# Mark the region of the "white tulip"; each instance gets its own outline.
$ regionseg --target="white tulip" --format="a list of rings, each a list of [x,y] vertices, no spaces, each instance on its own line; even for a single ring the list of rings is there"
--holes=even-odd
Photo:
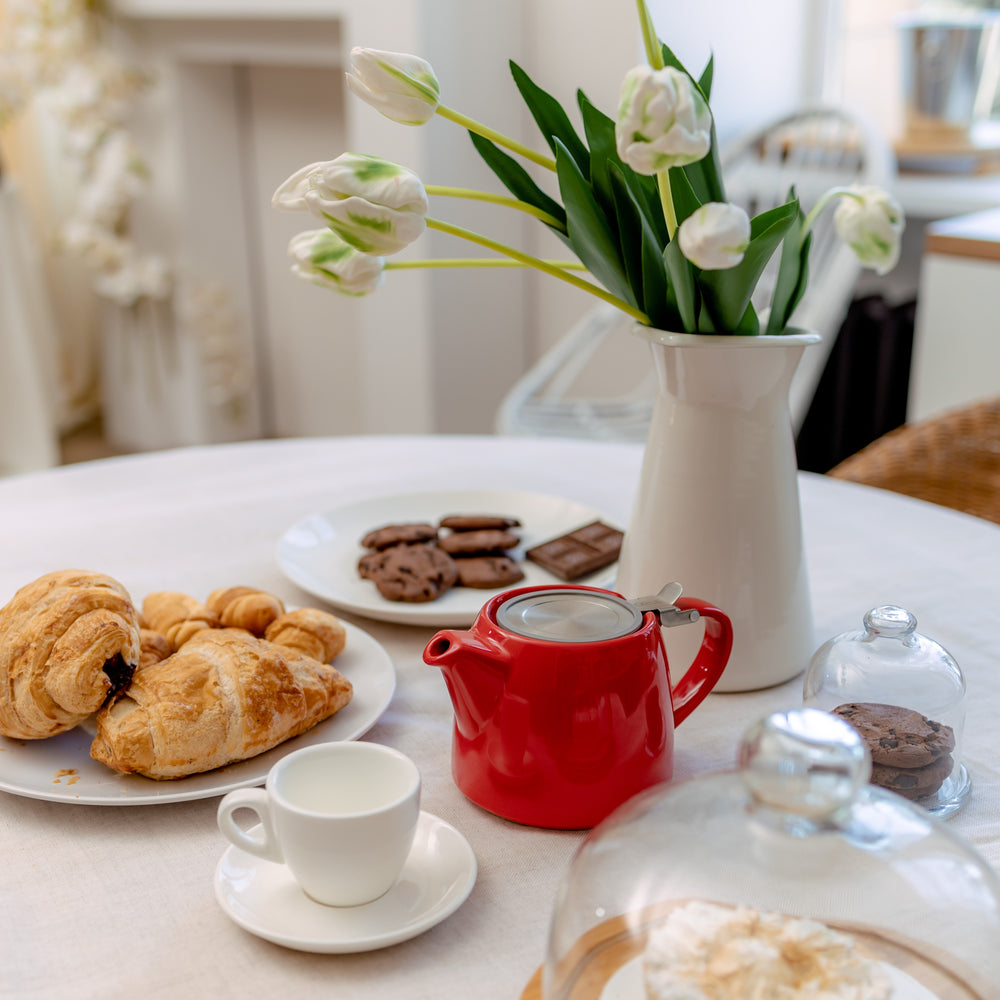
[[[743,209],[730,203],[710,202],[700,207],[679,225],[677,235],[681,251],[685,257],[702,270],[720,270],[730,268],[740,263],[750,242],[751,226],[749,217]]]
[[[420,236],[426,227],[425,218],[429,205],[424,186],[416,174],[404,167],[376,157],[345,153],[333,160],[311,164],[291,175],[275,192],[271,202],[278,209],[311,211],[351,246],[363,253],[379,255],[391,254],[403,249]]]
[[[301,232],[291,240],[288,247],[288,252],[293,261],[292,271],[301,278],[312,283],[352,296],[363,296],[375,291],[382,281],[384,272],[384,259],[358,252],[328,228]]]
[[[639,174],[652,175],[664,169],[696,162],[708,154],[711,144],[712,115],[705,100],[687,75],[671,66],[656,71],[646,65],[639,65],[630,70],[622,85],[615,133],[617,150],[621,159]]]
[[[351,68],[347,75],[347,83],[350,90],[391,120],[408,125],[423,125],[434,115],[439,103],[440,89],[438,81],[430,64],[417,56],[368,48],[354,47],[351,52]]]
[[[899,258],[901,238],[905,223],[903,210],[896,200],[884,190],[874,186],[852,185],[840,198],[834,216],[834,225],[839,236],[855,253],[862,265],[872,268],[879,274],[885,274],[895,266]]]

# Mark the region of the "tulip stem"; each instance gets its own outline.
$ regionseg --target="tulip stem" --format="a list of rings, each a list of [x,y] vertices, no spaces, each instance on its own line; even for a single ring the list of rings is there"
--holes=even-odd
[[[573,285],[613,305],[642,323],[649,325],[649,317],[633,306],[602,288],[572,274],[562,268],[470,231],[443,221],[427,217],[425,221],[428,228],[447,233],[470,241],[527,265]]]
[[[447,267],[498,267],[519,268],[531,266],[527,261],[502,258],[443,258],[395,261],[387,261],[384,266],[384,270]],[[543,263],[550,267],[566,270],[587,270],[584,264],[578,261],[544,260]]]
[[[665,65],[661,45],[645,0],[636,0],[638,13],[647,60],[651,68],[655,71],[663,69]],[[677,228],[676,212],[672,199],[671,186],[667,169],[656,173],[657,185],[661,204],[667,228],[668,238],[672,240]]]
[[[861,196],[847,187],[841,186],[835,186],[826,191],[813,206],[804,220],[800,236],[799,247],[803,243],[811,227],[825,207],[834,199],[844,195],[853,197],[860,201],[864,201]]]
[[[662,170],[656,173],[657,185],[667,229],[668,239],[673,240],[677,227],[676,211],[673,203],[668,170]]]
[[[566,233],[566,226],[559,219],[529,203],[514,198],[477,190],[435,185],[426,185],[425,189],[428,194],[485,201],[513,208],[527,213],[539,219],[548,225]]]
[[[516,153],[552,171],[556,169],[555,161],[504,135],[440,103],[436,109],[436,113],[487,139]]]
[[[645,0],[637,0],[638,13],[647,60],[652,69],[657,70],[664,68],[664,64],[661,45],[655,31],[654,25]]]

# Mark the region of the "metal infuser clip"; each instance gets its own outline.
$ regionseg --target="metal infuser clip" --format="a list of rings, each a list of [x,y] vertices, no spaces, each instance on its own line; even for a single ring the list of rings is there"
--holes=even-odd
[[[675,603],[684,590],[679,582],[669,582],[655,595],[638,598],[629,602],[641,612],[653,612],[659,619],[661,627],[672,627],[697,622],[701,616],[696,609],[682,610],[676,607]]]

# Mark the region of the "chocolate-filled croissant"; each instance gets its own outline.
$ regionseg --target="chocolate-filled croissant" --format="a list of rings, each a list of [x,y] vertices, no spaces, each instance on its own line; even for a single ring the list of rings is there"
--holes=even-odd
[[[114,694],[128,685],[140,657],[139,618],[126,589],[111,577],[85,570],[67,570],[48,573],[17,591],[9,603],[0,610],[0,734],[19,739],[43,739],[71,729],[98,710]]]
[[[141,774],[154,779],[178,778],[253,757],[306,730],[340,710],[352,697],[352,684],[333,667],[288,648],[258,639],[241,629],[204,629],[187,641],[182,648],[167,659],[138,670],[128,691],[100,711],[96,718],[97,728],[90,756],[119,772]]]

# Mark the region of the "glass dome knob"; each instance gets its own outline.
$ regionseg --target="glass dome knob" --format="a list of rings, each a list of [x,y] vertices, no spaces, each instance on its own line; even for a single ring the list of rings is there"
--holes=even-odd
[[[916,630],[917,620],[909,611],[901,607],[893,605],[887,605],[872,609],[864,615],[863,622],[865,629],[869,634],[876,635],[901,638],[912,634]]]
[[[743,779],[756,801],[782,812],[812,820],[819,820],[832,816],[851,802],[870,777],[871,763],[867,749],[857,731],[844,720],[817,709],[803,708],[773,713],[749,729],[740,746],[739,761]]]

